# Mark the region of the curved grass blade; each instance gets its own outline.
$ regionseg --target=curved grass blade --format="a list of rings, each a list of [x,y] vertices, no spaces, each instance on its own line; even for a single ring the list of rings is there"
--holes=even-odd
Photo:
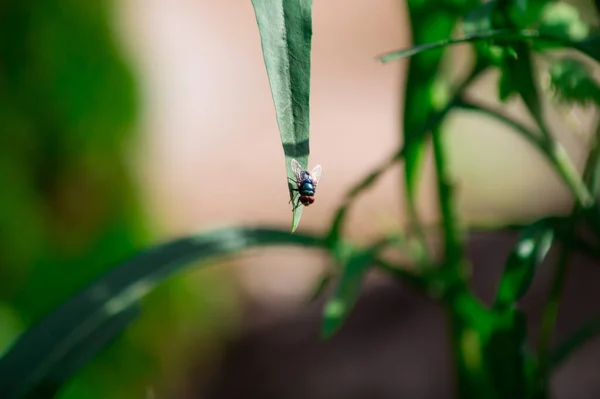
[[[321,334],[324,339],[327,339],[334,335],[341,326],[349,314],[357,299],[360,293],[360,289],[367,272],[375,263],[377,252],[384,246],[394,241],[396,237],[386,237],[367,248],[362,250],[353,250],[353,253],[348,256],[341,271],[341,275],[331,298],[326,302],[323,313],[323,320]]]
[[[53,368],[44,379],[44,381],[31,392],[27,397],[36,398],[51,398],[58,394],[63,385],[68,382],[75,373],[86,364],[104,347],[117,338],[120,333],[141,314],[140,306],[136,304],[116,315],[106,320],[79,343],[61,360],[60,364]]]
[[[275,105],[278,125],[286,159],[287,176],[292,179],[296,178],[290,166],[291,159],[296,159],[303,167],[308,168],[309,146],[309,129],[310,57],[312,30],[312,0],[252,0],[260,34],[263,54],[273,99]],[[293,210],[291,233],[295,231],[300,221],[303,206],[299,206]],[[294,201],[293,185],[288,181],[290,197]]]
[[[499,29],[469,34],[458,37],[431,42],[415,46],[411,48],[388,53],[378,57],[384,63],[416,55],[425,52],[441,48],[450,45],[480,41],[487,41],[496,39],[524,41],[532,39],[545,42],[559,44],[565,47],[570,47],[579,51],[593,59],[600,62],[600,37],[592,37],[576,42],[563,38],[557,37],[535,30]]]
[[[337,332],[349,314],[357,299],[360,293],[360,289],[367,272],[373,263],[374,257],[374,251],[372,249],[355,253],[346,263],[340,279],[333,295],[327,302],[324,308],[321,334],[324,339],[329,339]]]
[[[497,309],[509,308],[526,293],[533,279],[537,266],[543,261],[551,246],[553,239],[553,227],[546,219],[527,227],[523,232],[515,248],[509,256],[506,265],[502,278],[500,282],[494,306]]]
[[[264,228],[224,228],[218,230],[175,240],[152,248],[125,262],[91,285],[77,294],[21,336],[0,360],[0,391],[3,399],[18,398],[31,393],[43,385],[56,387],[57,381],[49,381],[52,376],[66,378],[74,371],[73,365],[80,365],[78,356],[92,357],[90,353],[81,350],[81,344],[92,342],[97,331],[106,327],[109,321],[130,311],[132,307],[158,284],[192,262],[239,252],[252,247],[284,245],[288,246],[323,247],[325,242],[319,237],[308,235],[291,235],[283,230]]]

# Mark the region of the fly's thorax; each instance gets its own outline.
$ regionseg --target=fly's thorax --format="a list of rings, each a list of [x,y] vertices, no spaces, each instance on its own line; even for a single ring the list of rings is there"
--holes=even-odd
[[[310,175],[307,171],[303,171],[302,173],[301,171],[300,180],[302,181],[311,180],[311,176]]]

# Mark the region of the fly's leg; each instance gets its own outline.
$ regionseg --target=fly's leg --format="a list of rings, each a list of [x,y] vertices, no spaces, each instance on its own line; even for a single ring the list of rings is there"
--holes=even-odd
[[[293,212],[299,207],[301,203],[300,202],[300,198],[299,196],[296,202],[293,207],[292,212]]]
[[[298,193],[298,197],[297,200],[295,204],[293,204],[294,199],[294,195],[292,195],[292,197],[288,203],[292,203],[293,205],[292,213],[293,212],[300,206],[300,196]],[[298,181],[288,177],[288,181],[290,181],[297,187],[299,186]],[[291,191],[293,192],[297,192],[301,191],[297,188],[292,188]]]

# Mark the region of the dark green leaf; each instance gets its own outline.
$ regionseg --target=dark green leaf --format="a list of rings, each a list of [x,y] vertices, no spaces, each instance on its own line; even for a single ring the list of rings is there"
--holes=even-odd
[[[288,178],[296,179],[290,165],[291,159],[295,159],[308,169],[309,147],[309,131],[310,117],[309,110],[312,21],[312,0],[252,0],[260,34],[265,65],[276,110],[278,124],[285,155]],[[295,231],[300,221],[303,205],[294,209],[291,231]],[[288,181],[288,187],[290,191],[290,198],[294,200],[293,184]]]
[[[542,108],[539,99],[538,90],[535,77],[535,71],[532,64],[532,56],[529,47],[524,42],[516,42],[511,46],[514,52],[512,55],[508,54],[504,57],[499,84],[499,97],[502,101],[506,101],[514,93],[518,93],[521,97],[536,120],[542,120]]]
[[[515,248],[511,253],[508,258],[502,278],[500,282],[494,306],[499,309],[510,307],[524,295],[528,289],[534,276],[536,268],[544,259],[551,246],[553,238],[553,229],[545,219],[528,227],[522,234]]]
[[[558,101],[586,105],[592,103],[600,105],[600,86],[596,80],[592,75],[592,69],[580,60],[570,57],[564,57],[553,62],[548,71],[550,79],[549,85],[553,95]]]
[[[360,293],[360,289],[365,276],[370,267],[372,266],[374,258],[374,248],[358,252],[351,256],[344,266],[341,277],[336,287],[334,294],[327,302],[324,309],[324,316],[322,328],[322,336],[327,339],[331,337],[341,326],[353,307]]]
[[[509,2],[509,6],[507,12],[511,22],[515,27],[522,28],[528,28],[539,21],[543,8],[552,0],[513,0]]]
[[[294,245],[310,247],[320,247],[324,245],[323,239],[308,235],[290,235],[287,231],[265,228],[226,228],[180,239],[151,248],[119,266],[69,300],[19,338],[0,360],[0,389],[3,399],[17,398],[48,384],[55,386],[48,378],[59,375],[65,379],[73,370],[73,365],[78,364],[78,353],[85,358],[90,355],[84,351],[80,353],[82,343],[95,341],[95,334],[98,329],[103,329],[114,317],[120,317],[158,284],[192,262],[239,252],[252,247],[280,245]]]
[[[41,384],[35,388],[29,396],[34,398],[39,397],[49,398],[58,393],[61,387],[81,368],[87,363],[103,348],[112,341],[136,318],[141,314],[139,305],[134,305],[112,317],[108,318],[92,331],[64,357],[46,376]]]

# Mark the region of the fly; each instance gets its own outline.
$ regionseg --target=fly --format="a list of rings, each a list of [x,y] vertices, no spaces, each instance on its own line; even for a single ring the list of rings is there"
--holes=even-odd
[[[292,158],[291,163],[291,168],[297,180],[289,179],[297,186],[291,190],[297,192],[298,192],[299,196],[295,205],[294,203],[293,210],[295,210],[301,204],[305,206],[311,205],[315,200],[314,195],[315,197],[316,188],[321,178],[322,173],[322,169],[321,165],[316,165],[310,173],[302,168],[299,162]]]

